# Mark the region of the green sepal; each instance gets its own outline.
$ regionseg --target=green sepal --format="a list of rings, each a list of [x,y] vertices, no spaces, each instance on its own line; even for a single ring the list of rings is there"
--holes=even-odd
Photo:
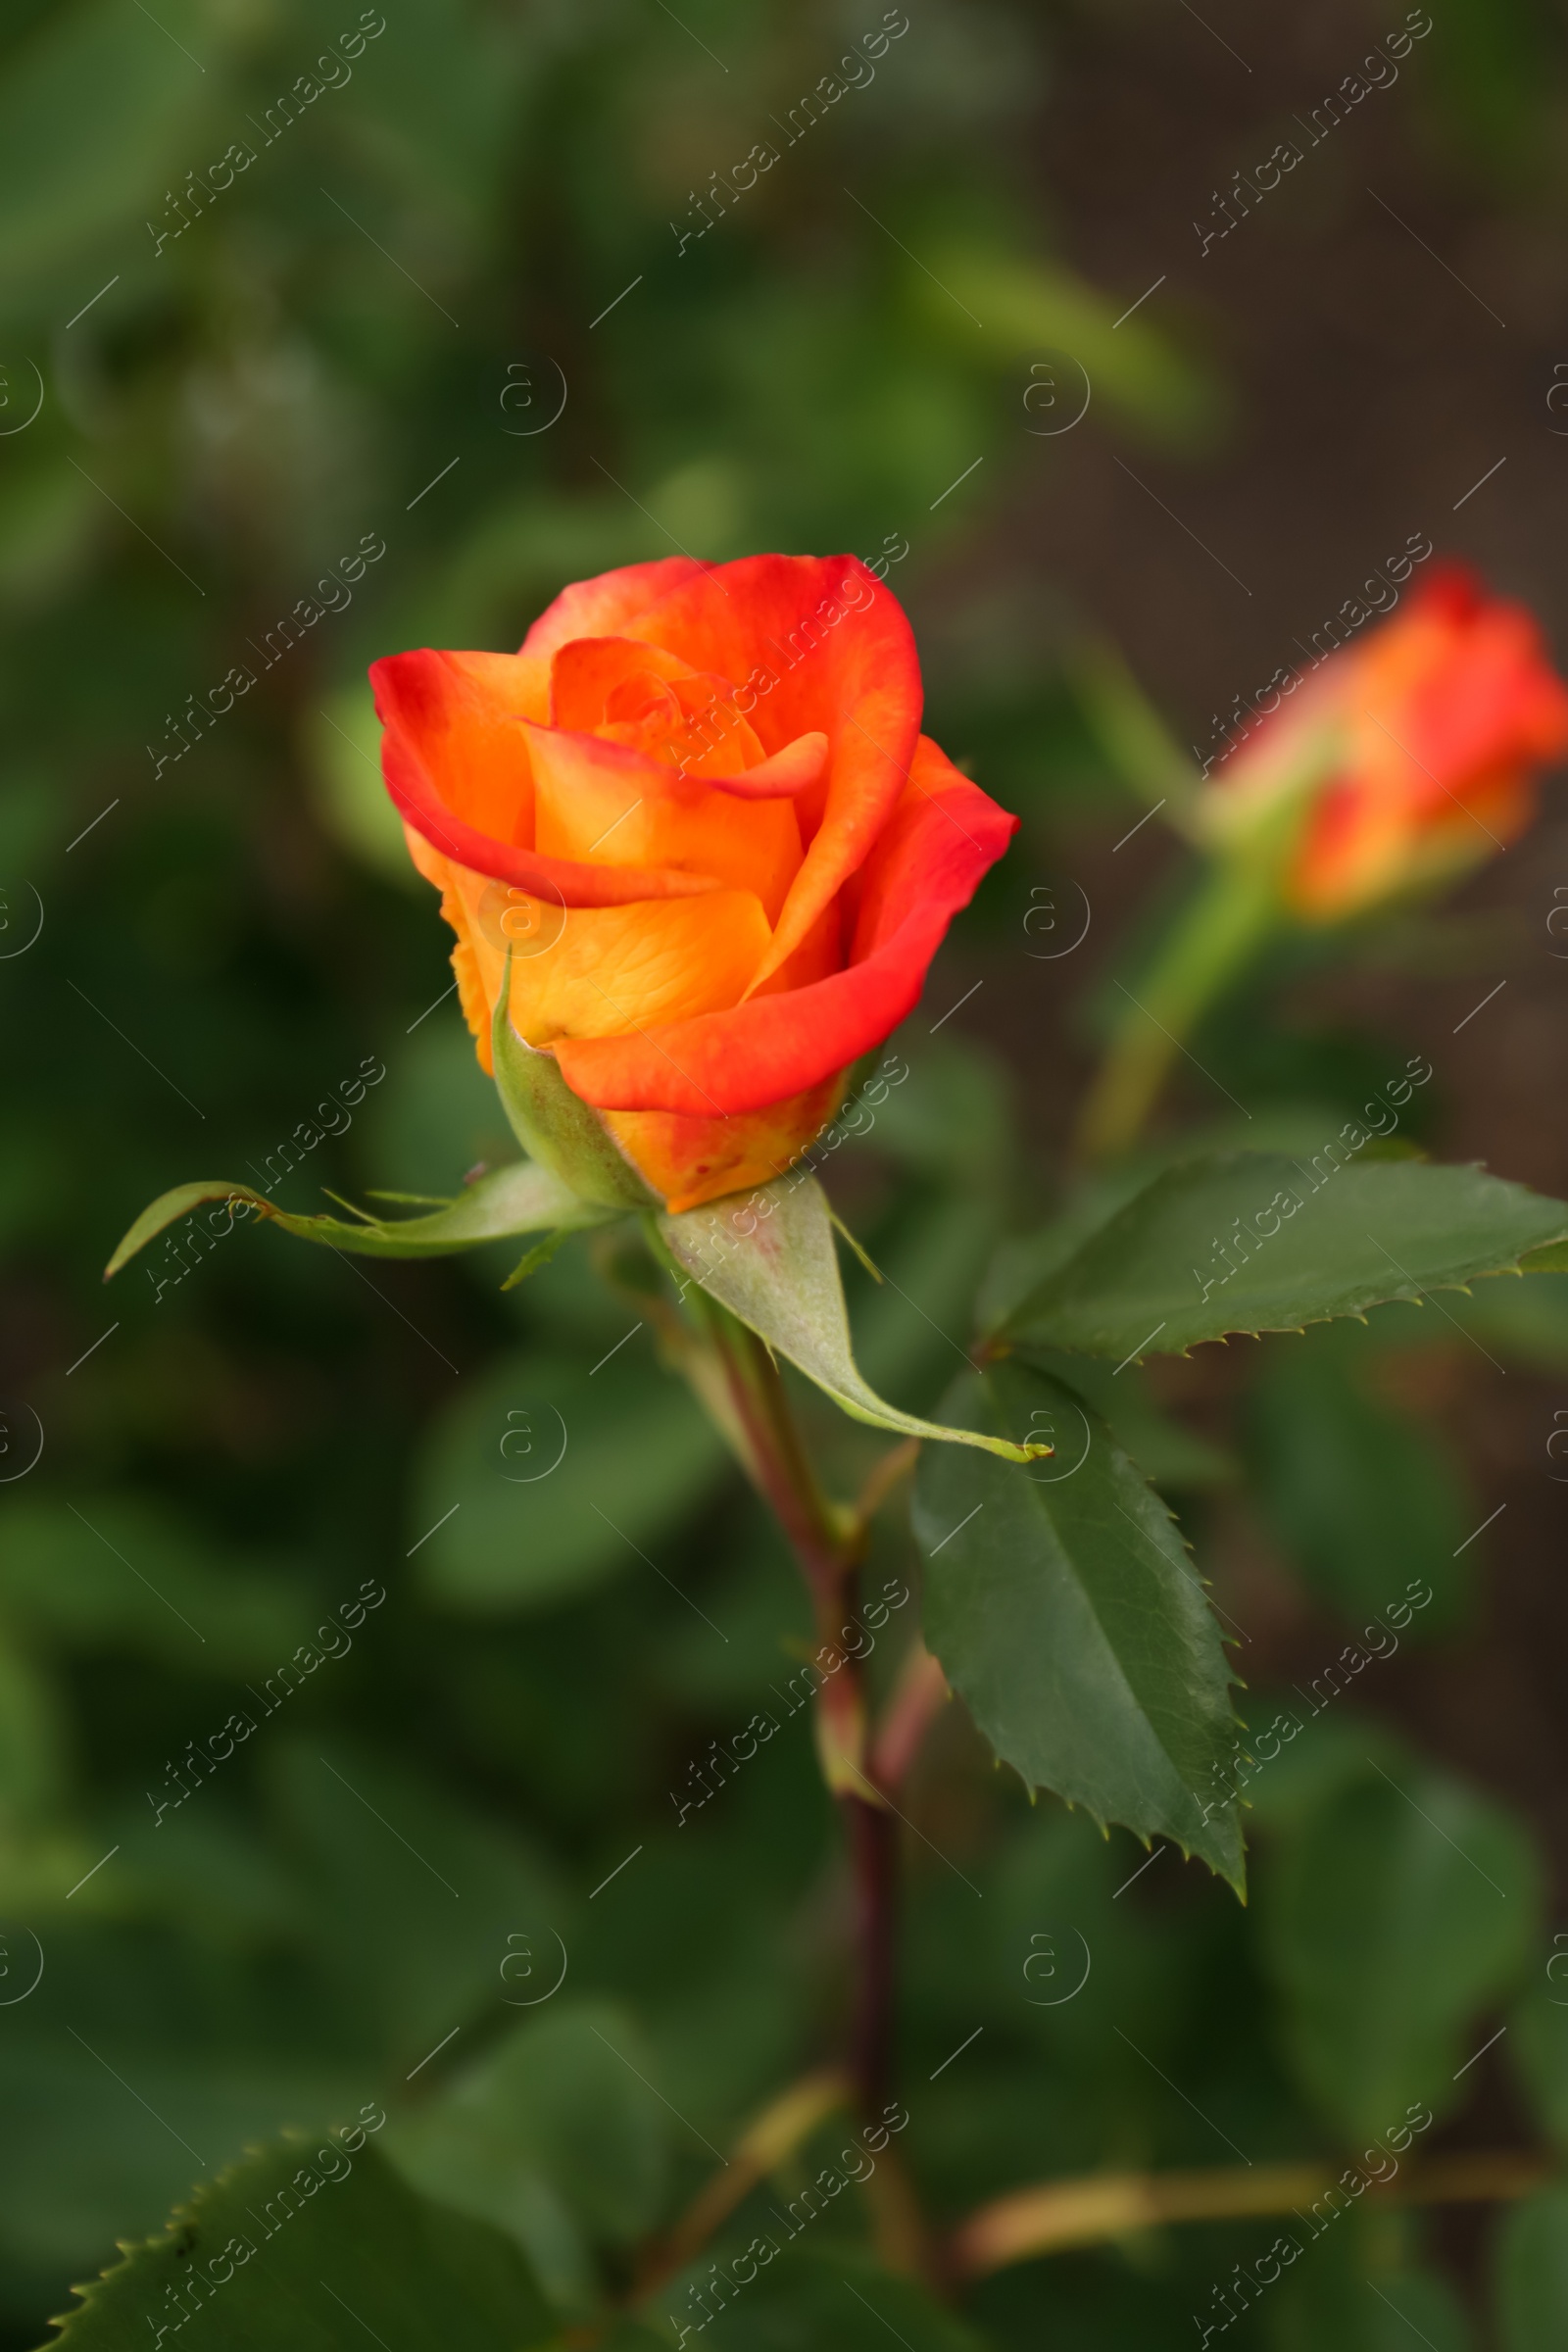
[[[560,1227],[548,1234],[525,1252],[501,1287],[504,1292],[514,1289],[551,1260],[570,1234],[571,1227]]]
[[[927,1421],[887,1404],[869,1388],[855,1363],[829,1208],[816,1179],[801,1167],[746,1194],[730,1196],[695,1209],[657,1216],[657,1231],[690,1279],[821,1388],[853,1418],[901,1435],[949,1441],[1023,1463],[1051,1450],[1050,1446],[1017,1444],[1004,1437]]]
[[[596,1111],[570,1090],[552,1052],[531,1047],[516,1034],[509,1019],[511,950],[492,1022],[492,1054],[495,1082],[507,1116],[519,1142],[532,1158],[551,1170],[580,1199],[615,1209],[649,1208],[658,1199],[619,1150]]]
[[[231,1209],[228,1225],[209,1239],[226,1238],[233,1225],[232,1205],[241,1201],[296,1237],[353,1253],[386,1257],[433,1257],[539,1229],[569,1229],[605,1222],[609,1212],[571,1193],[551,1170],[526,1160],[501,1168],[478,1180],[445,1207],[427,1216],[389,1220],[371,1218],[356,1223],[326,1215],[300,1215],[287,1212],[249,1186],[220,1180],[198,1180],[171,1189],[142,1212],[118,1246],[104,1273],[107,1282],[155,1236],[206,1201],[224,1201]]]

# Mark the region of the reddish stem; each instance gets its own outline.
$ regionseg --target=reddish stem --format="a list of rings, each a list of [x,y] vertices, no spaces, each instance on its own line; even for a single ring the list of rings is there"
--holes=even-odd
[[[845,1793],[839,1799],[856,1885],[858,1968],[849,2059],[864,2117],[878,2119],[892,2099],[897,1896],[897,1820],[885,1805]]]
[[[874,1738],[870,1759],[870,1773],[878,1788],[890,1792],[899,1788],[915,1761],[930,1727],[946,1703],[949,1694],[945,1670],[917,1639],[906,1658],[895,1690],[886,1704]]]
[[[812,1598],[818,1643],[840,1660],[817,1690],[817,1745],[825,1777],[841,1812],[855,1887],[857,1977],[851,2038],[851,2066],[863,2113],[877,2117],[892,2094],[897,1863],[896,1822],[867,1769],[865,1686],[862,1662],[838,1644],[865,1535],[856,1514],[835,1511],[817,1487],[777,1367],[762,1342],[724,1309],[699,1293],[693,1303],[724,1373],[729,1431],[739,1437],[743,1462],[791,1543]]]

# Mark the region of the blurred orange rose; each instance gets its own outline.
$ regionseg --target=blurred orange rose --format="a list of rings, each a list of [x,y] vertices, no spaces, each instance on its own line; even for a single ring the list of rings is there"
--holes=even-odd
[[[1391,896],[1454,876],[1516,839],[1535,813],[1535,772],[1568,748],[1568,693],[1548,662],[1539,624],[1524,607],[1489,596],[1469,569],[1452,564],[1437,573],[1400,612],[1329,659],[1240,751],[1233,753],[1203,791],[1208,830],[1217,846],[1244,839],[1274,810],[1304,793],[1304,808],[1286,869],[1284,891],[1292,910],[1308,922],[1338,921]]]
[[[489,1069],[490,1025],[511,949],[510,1021],[520,1038],[551,1053],[572,1093],[596,1108],[626,1158],[671,1208],[683,1208],[780,1173],[834,1114],[850,1064],[883,1040],[917,1001],[935,948],[1017,825],[919,733],[922,685],[910,629],[896,600],[858,560],[760,556],[714,567],[678,556],[569,586],[534,624],[516,655],[420,650],[380,660],[370,670],[383,730],[383,771],[418,869],[442,891],[465,1013]]]

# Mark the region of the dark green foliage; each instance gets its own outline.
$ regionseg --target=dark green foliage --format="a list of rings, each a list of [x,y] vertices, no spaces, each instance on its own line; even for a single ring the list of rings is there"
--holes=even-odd
[[[6,1355],[0,1434],[0,2348],[31,2348],[86,2278],[66,2341],[85,2352],[155,2343],[203,2259],[359,2115],[387,2120],[188,2321],[195,2345],[562,2348],[672,2346],[670,2313],[843,2152],[849,2123],[827,2123],[659,2296],[627,2303],[646,2237],[671,2226],[756,2111],[840,2041],[848,1920],[839,1845],[800,1690],[811,1620],[777,1535],[659,1353],[634,1227],[576,1236],[507,1296],[522,1234],[562,1230],[560,1191],[529,1176],[456,1004],[445,933],[379,784],[367,661],[416,644],[507,648],[566,580],[671,551],[855,550],[879,563],[919,622],[935,735],[1028,823],[901,1041],[908,1074],[828,1168],[832,1200],[888,1282],[842,1260],[858,1364],[796,1397],[833,1492],[851,1495],[907,1419],[943,1414],[1019,1443],[1049,1415],[1058,1454],[1029,1468],[955,1446],[928,1448],[915,1507],[926,1583],[898,1500],[877,1524],[860,1598],[891,1592],[867,1671],[884,1695],[920,1625],[959,1690],[907,1798],[900,2029],[904,2162],[938,2223],[1039,2177],[1311,2155],[1449,2082],[1522,1985],[1506,2047],[1544,2134],[1568,2136],[1568,2061],[1522,1833],[1494,1801],[1336,1714],[1254,1772],[1272,1707],[1237,1691],[1204,1592],[1206,1525],[1166,1511],[1222,1489],[1237,1451],[1120,1359],[1463,1281],[1562,1234],[1559,1208],[1472,1171],[1362,1162],[1338,1174],[1305,1267],[1278,1242],[1183,1321],[1223,1239],[1290,1180],[1259,1159],[1106,1188],[1035,1237],[1054,1195],[996,1063],[944,1017],[978,974],[1011,1004],[1059,813],[1131,823],[1062,664],[1063,615],[1000,572],[954,599],[943,573],[1004,493],[1034,496],[1072,445],[1027,437],[1042,353],[1080,351],[1116,448],[1200,448],[1223,416],[1216,371],[1168,320],[1079,275],[1042,231],[1035,115],[1056,37],[1026,6],[927,6],[808,132],[775,129],[882,10],[406,0],[384,12],[189,0],[22,0],[0,30],[1,1011],[6,1043]],[[872,2260],[868,2200],[849,2190],[711,2325],[720,2346],[1163,2352],[1273,2231],[1247,2222],[1153,2233],[1001,2275],[953,2307]],[[1397,1535],[1344,1532],[1365,1449],[1307,1351],[1270,1372],[1249,1443],[1287,1555],[1336,1608],[1435,1562],[1454,1505],[1406,1419],[1375,1425],[1411,1504]],[[1404,2228],[1315,2265],[1260,2320],[1280,2348],[1463,2342],[1448,2294]],[[1560,2197],[1548,2190],[1508,2225],[1497,2261],[1507,2352],[1561,2334]],[[1567,1362],[1556,1278],[1440,1296],[1510,1364]],[[101,1269],[142,1207],[204,1167],[227,1170],[290,1231],[235,1233],[226,1180],[186,1193],[105,1293]],[[1531,45],[1466,14],[1484,129]],[[700,234],[699,196],[766,139],[778,165]],[[1343,1446],[1335,1494],[1302,1510],[1304,1426]],[[1368,1751],[1507,1894],[1505,1923],[1481,1879],[1366,1768]],[[971,1373],[968,1346],[1029,1295],[1016,1356]],[[1152,1834],[1238,1882],[1251,1826],[1255,1915]],[[1018,1000],[1030,1054],[1066,994]],[[1351,1206],[1405,1266],[1369,1255]]]

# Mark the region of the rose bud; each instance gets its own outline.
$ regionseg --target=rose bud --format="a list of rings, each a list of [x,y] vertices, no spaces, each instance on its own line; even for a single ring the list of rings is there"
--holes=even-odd
[[[1449,564],[1400,612],[1334,655],[1219,769],[1202,794],[1200,822],[1216,849],[1247,849],[1281,823],[1282,894],[1291,912],[1307,923],[1336,922],[1388,899],[1451,879],[1516,839],[1535,813],[1535,772],[1568,748],[1568,693],[1547,660],[1540,626],[1523,606],[1489,596],[1466,566]]]
[[[418,650],[381,660],[370,670],[383,730],[383,771],[418,869],[441,890],[463,1007],[487,1070],[495,1032],[507,1054],[502,1087],[520,1134],[593,1199],[656,1197],[677,1210],[780,1174],[834,1115],[850,1069],[911,1010],[947,927],[1017,827],[920,732],[921,681],[911,631],[897,601],[857,559],[768,556],[709,567],[683,556],[616,570],[566,588],[533,625],[516,655]],[[530,1099],[556,1107],[537,1132],[516,1115],[513,1043],[494,1019],[505,985],[507,1022],[538,1077]]]

